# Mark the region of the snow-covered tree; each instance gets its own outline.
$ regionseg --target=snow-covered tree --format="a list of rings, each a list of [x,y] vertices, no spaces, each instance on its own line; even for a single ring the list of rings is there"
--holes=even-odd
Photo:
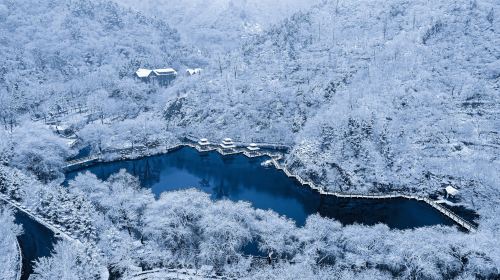
[[[16,279],[16,276],[20,273],[19,269],[21,264],[20,252],[17,244],[17,236],[22,233],[22,227],[14,223],[14,216],[12,211],[4,205],[0,205],[0,224],[2,225],[0,228],[0,252],[2,252],[0,255],[0,279]]]
[[[43,257],[37,261],[34,268],[34,272],[30,277],[30,279],[39,280],[59,279],[78,280],[83,280],[100,279],[100,268],[96,260],[89,256],[82,246],[74,244],[68,241],[61,241],[54,245],[54,250],[51,257]]]
[[[10,136],[5,134],[7,142],[11,144],[11,157],[8,164],[27,171],[35,175],[42,181],[47,182],[61,177],[61,170],[64,165],[64,160],[69,154],[69,148],[65,141],[56,135],[48,127],[35,123],[25,122],[20,126],[15,128]]]

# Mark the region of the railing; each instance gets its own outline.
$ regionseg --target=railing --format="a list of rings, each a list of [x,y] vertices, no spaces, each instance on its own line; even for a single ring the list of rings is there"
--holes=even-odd
[[[23,262],[23,260],[22,251],[18,240],[16,236],[16,243],[18,254],[18,260],[19,258],[17,273],[15,280],[20,280],[22,276]]]
[[[60,237],[64,238],[69,241],[91,249],[93,254],[101,254],[100,250],[93,244],[85,241],[82,241],[65,230],[62,226],[56,225],[42,217],[33,212],[29,209],[23,205],[16,201],[11,200],[8,196],[0,193],[0,199],[4,201],[23,213],[27,215],[32,219],[39,223]],[[102,280],[107,279],[109,276],[107,270],[102,266],[101,277]]]
[[[49,221],[32,212],[32,211],[23,205],[16,201],[11,200],[9,197],[4,194],[0,194],[0,199],[4,201],[12,206],[18,210],[24,213],[34,220],[41,224],[52,231],[53,232],[58,234],[62,237],[68,239],[66,240],[74,241],[78,240],[78,239],[72,236],[71,235],[71,234],[66,232],[61,226],[58,226],[53,224]]]
[[[281,143],[265,142],[255,142],[259,147],[268,149],[283,150],[289,150],[292,145],[291,143],[285,144]],[[186,134],[183,138],[191,142],[196,143],[200,140],[200,138],[191,134]],[[247,147],[250,143],[238,141],[234,141],[234,143],[237,147],[242,148]]]
[[[463,219],[451,211],[442,206],[426,197],[423,197],[422,200],[453,220],[455,222],[462,226],[464,228],[471,232],[475,232],[477,230],[476,227],[467,221]]]
[[[273,159],[272,161],[275,167],[281,170],[289,177],[295,179],[302,185],[306,185],[313,189],[317,190],[320,194],[325,195],[332,195],[337,197],[346,198],[376,199],[380,199],[401,198],[423,201],[443,214],[451,219],[459,225],[471,232],[476,232],[476,227],[467,221],[428,198],[413,195],[393,194],[350,194],[324,191],[323,187],[317,187],[314,183],[303,180],[300,176],[292,174],[286,167],[282,167],[277,161]]]
[[[81,158],[68,161],[65,163],[67,164],[66,167],[70,167],[71,166],[76,165],[87,162],[93,161],[98,159],[101,157],[98,155],[92,155],[90,156],[89,156]]]

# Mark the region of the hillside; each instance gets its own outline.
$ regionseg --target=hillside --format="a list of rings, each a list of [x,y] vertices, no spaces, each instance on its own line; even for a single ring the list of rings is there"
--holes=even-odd
[[[187,131],[220,138],[228,135],[238,139],[289,142],[293,147],[287,162],[299,174],[321,183],[330,190],[353,192],[381,192],[394,190],[431,193],[442,188],[442,184],[454,184],[458,189],[474,186],[490,190],[500,181],[497,170],[500,139],[498,133],[500,108],[498,58],[500,53],[498,31],[500,23],[495,19],[495,1],[462,1],[437,5],[424,1],[354,1],[346,2],[329,1],[303,13],[298,13],[244,44],[242,49],[213,64],[210,75],[203,77],[205,83],[190,87],[186,95],[171,100],[164,111],[169,123],[184,126]]]
[[[192,0],[171,1],[167,0],[147,0],[138,2],[133,0],[117,0],[117,2],[161,19],[178,30],[184,40],[208,52],[231,50],[240,46],[244,39],[261,33],[271,25],[276,23],[298,11],[309,8],[320,1],[316,0],[309,1],[265,0],[216,0],[212,1]]]
[[[0,85],[0,118],[5,126],[11,126],[21,121],[20,115],[28,114],[33,117],[45,117],[50,113],[61,111],[76,107],[82,108],[96,106],[94,99],[108,105],[104,110],[113,112],[120,108],[120,116],[133,116],[142,110],[152,107],[156,102],[153,87],[135,81],[131,78],[138,67],[181,67],[187,62],[200,61],[196,54],[180,42],[179,34],[162,21],[149,18],[136,12],[122,8],[113,2],[107,1],[76,0],[68,1],[57,0],[45,1],[35,4],[27,0],[20,1],[6,0],[0,6]]]

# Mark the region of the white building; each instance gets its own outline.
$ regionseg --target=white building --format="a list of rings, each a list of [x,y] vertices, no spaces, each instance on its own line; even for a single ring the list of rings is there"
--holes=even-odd
[[[170,84],[170,82],[176,78],[177,74],[176,70],[172,68],[168,68],[156,69],[152,70],[143,68],[139,68],[135,73],[137,77],[143,81],[147,82],[154,81],[161,85],[166,85]]]
[[[177,74],[176,70],[172,68],[163,68],[161,69],[156,69],[152,70],[155,74],[157,76],[176,76]]]
[[[456,196],[459,192],[458,190],[453,187],[449,185],[445,187],[446,195],[448,197],[452,197]]]
[[[141,79],[149,79],[151,74],[153,71],[148,69],[140,68],[136,71],[136,76]]]
[[[176,70],[175,70],[172,68],[164,68],[162,69],[157,69],[153,70],[153,72],[155,75],[155,80],[161,85],[167,85],[176,78],[177,74]]]
[[[210,141],[209,143],[208,139],[204,138],[201,138],[198,142],[199,145],[202,146],[206,146],[210,145]]]
[[[247,147],[247,151],[248,150],[253,153],[258,151],[261,149],[256,145],[258,144],[252,143]]]
[[[220,145],[223,149],[232,149],[236,148],[236,146],[232,140],[231,138],[225,138]]]

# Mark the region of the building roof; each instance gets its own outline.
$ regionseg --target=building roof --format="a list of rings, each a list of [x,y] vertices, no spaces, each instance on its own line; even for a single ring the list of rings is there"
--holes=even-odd
[[[141,68],[140,68],[136,71],[136,75],[140,78],[145,78],[149,77],[150,73],[151,75],[152,70]]]
[[[171,68],[164,68],[160,69],[154,69],[153,72],[157,75],[177,75],[177,73],[175,69]]]
[[[258,144],[252,143],[246,148],[251,151],[256,151],[261,149],[256,145]]]
[[[210,145],[210,143],[207,138],[201,138],[198,142],[199,145],[201,146],[205,146]]]
[[[459,191],[453,187],[451,186],[447,186],[445,189],[447,193],[454,196],[454,195],[458,194]]]

